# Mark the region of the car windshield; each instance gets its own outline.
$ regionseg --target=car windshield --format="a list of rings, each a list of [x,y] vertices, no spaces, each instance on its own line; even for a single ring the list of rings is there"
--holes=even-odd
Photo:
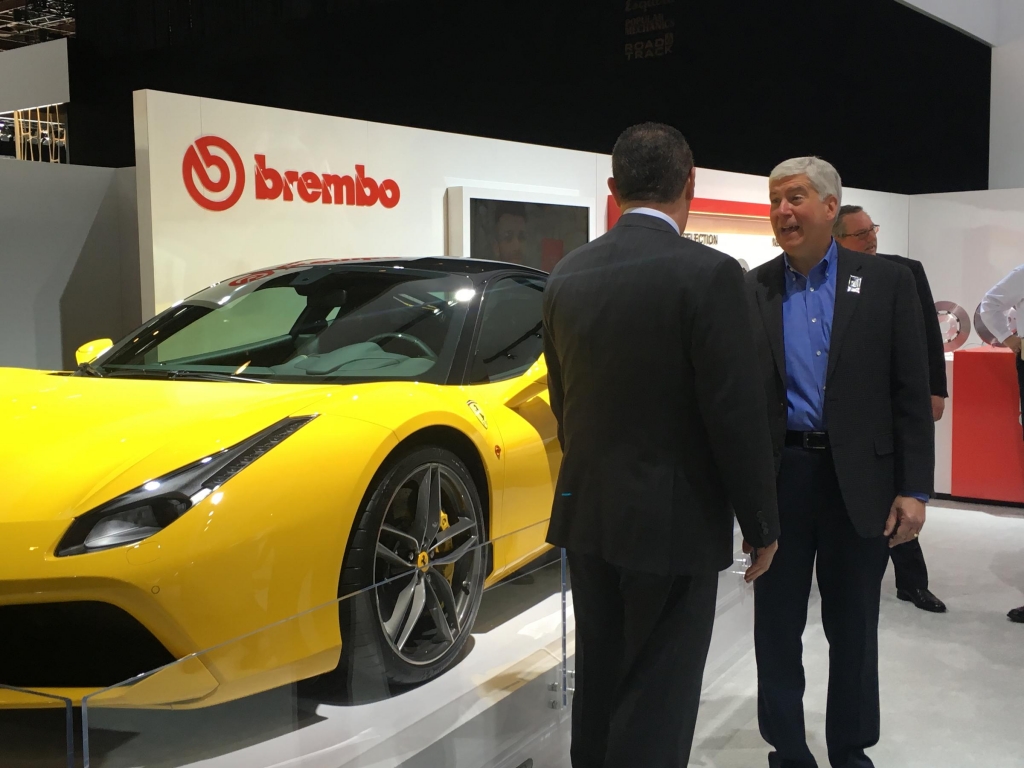
[[[338,265],[313,267],[281,273],[270,271],[216,285],[164,311],[142,329],[114,347],[92,367],[99,375],[117,377],[185,378],[279,382],[415,380],[441,384],[447,379],[468,306],[475,294],[472,281],[464,276],[412,269]]]

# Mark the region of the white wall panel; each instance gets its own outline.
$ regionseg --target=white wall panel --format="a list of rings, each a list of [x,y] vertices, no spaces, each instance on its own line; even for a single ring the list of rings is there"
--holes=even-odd
[[[133,169],[115,170],[9,160],[0,163],[0,297],[0,366],[57,369],[71,364],[76,347],[92,338],[123,335],[139,322],[141,313],[137,300],[137,244]]]
[[[0,59],[0,113],[49,105],[67,103],[70,99],[67,45],[67,40],[62,39],[4,52]]]
[[[594,199],[597,233],[606,231],[607,178],[611,172],[610,156],[174,95],[144,90],[135,96],[144,315],[154,312],[220,279],[297,259],[380,256],[403,257],[445,254],[445,191],[453,186],[502,189],[552,200],[563,196],[570,205],[576,198]],[[256,155],[265,155],[267,165],[276,169],[352,175],[357,164],[376,180],[392,179],[400,186],[402,196],[396,208],[343,206],[255,198]],[[214,135],[228,141],[238,154],[245,179],[240,199],[224,211],[210,211],[196,203],[186,188],[182,159],[198,137]],[[883,249],[897,253],[907,252],[907,201],[906,197],[848,189],[846,199],[867,206],[883,229],[880,235]],[[699,197],[767,203],[767,180],[759,177],[698,168],[697,193]],[[221,200],[229,189],[210,196]],[[214,183],[220,171],[209,172]]]
[[[910,200],[910,256],[921,261],[925,265],[936,301],[944,300],[953,301],[965,308],[973,321],[974,312],[987,290],[1016,266],[1024,262],[1024,189],[914,196]],[[971,344],[980,343],[980,339],[972,329]]]
[[[990,189],[1010,189],[1024,187],[1024,83],[1024,37],[996,48],[992,52],[991,111],[990,133],[989,184]]]

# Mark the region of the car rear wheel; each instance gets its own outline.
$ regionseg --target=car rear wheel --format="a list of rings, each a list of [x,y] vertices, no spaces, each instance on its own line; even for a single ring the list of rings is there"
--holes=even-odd
[[[372,679],[377,674],[389,683],[412,684],[424,682],[441,674],[456,662],[468,639],[480,605],[485,575],[485,529],[479,493],[466,466],[454,453],[436,446],[417,447],[397,457],[380,473],[360,512],[343,567],[338,591],[345,599],[339,603],[342,633],[342,668],[348,671],[350,681]]]

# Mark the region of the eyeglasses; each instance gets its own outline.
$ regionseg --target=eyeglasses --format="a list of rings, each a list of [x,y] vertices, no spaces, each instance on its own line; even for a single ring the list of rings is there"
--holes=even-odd
[[[846,237],[851,237],[861,239],[865,238],[870,233],[877,234],[880,229],[880,225],[875,224],[868,228],[854,232],[846,234]]]

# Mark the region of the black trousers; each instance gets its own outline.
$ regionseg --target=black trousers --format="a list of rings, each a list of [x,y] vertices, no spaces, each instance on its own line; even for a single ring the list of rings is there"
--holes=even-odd
[[[755,582],[755,643],[759,685],[758,706],[761,735],[775,748],[768,761],[771,768],[811,768],[817,765],[806,743],[803,701],[805,678],[802,660],[802,635],[805,628],[812,575],[816,567],[824,632],[829,643],[829,678],[825,737],[832,768],[871,768],[872,763],[863,750],[878,743],[880,727],[877,636],[881,583],[888,560],[888,542],[881,536],[865,540],[855,532],[841,497],[830,452],[785,448],[777,483],[781,530],[779,549],[769,572]]]
[[[617,568],[598,558],[569,551],[568,555],[576,624],[576,680],[572,716],[571,765],[577,768],[686,768],[692,744],[703,674],[713,627],[719,574],[712,572],[689,576],[660,576]]]
[[[929,584],[928,572],[922,549],[918,540],[914,539],[889,550],[894,569],[897,589],[902,590],[908,590],[927,589]]]

